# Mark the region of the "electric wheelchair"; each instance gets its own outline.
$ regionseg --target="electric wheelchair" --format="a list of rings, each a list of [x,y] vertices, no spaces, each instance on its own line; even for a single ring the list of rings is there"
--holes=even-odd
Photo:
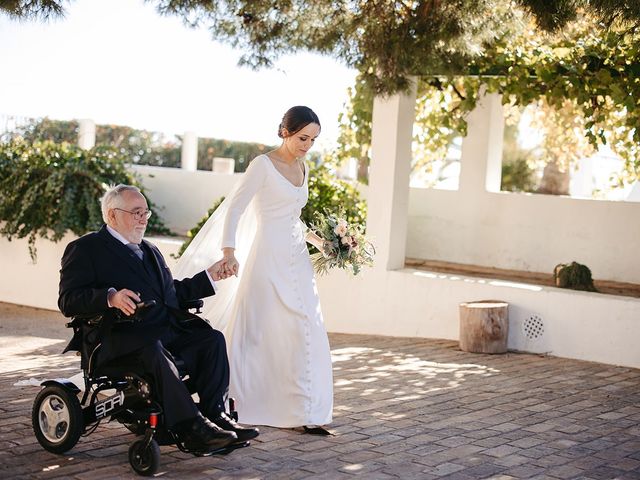
[[[89,317],[75,317],[66,325],[74,330],[73,338],[62,353],[75,350],[80,357],[84,381],[83,391],[70,380],[63,378],[42,381],[42,389],[35,398],[32,410],[32,426],[37,440],[44,449],[53,453],[62,454],[73,448],[81,437],[91,434],[103,420],[118,421],[138,437],[130,446],[128,453],[129,462],[134,471],[140,475],[151,476],[157,472],[160,464],[160,445],[176,445],[181,451],[198,456],[207,456],[215,454],[227,454],[236,449],[248,446],[249,442],[234,444],[218,450],[195,450],[186,446],[179,436],[164,425],[162,407],[153,394],[153,386],[151,381],[134,373],[116,374],[109,372],[109,368],[96,368],[95,364],[100,347],[100,338],[114,323],[138,321],[137,314],[156,303],[152,301],[139,303],[135,315],[128,317],[118,314],[109,321],[101,315]],[[180,360],[176,358],[175,363],[183,381],[190,392],[195,392]],[[203,304],[202,300],[194,300],[180,306],[184,309],[197,309],[196,314]],[[237,421],[238,417],[233,400],[229,399],[229,415]]]

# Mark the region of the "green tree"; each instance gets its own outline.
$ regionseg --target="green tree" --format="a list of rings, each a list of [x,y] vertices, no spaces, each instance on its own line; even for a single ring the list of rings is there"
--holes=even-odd
[[[215,40],[229,43],[243,52],[239,62],[255,68],[269,66],[281,55],[304,50],[330,55],[359,70],[376,93],[391,93],[407,87],[411,75],[462,73],[469,60],[478,56],[497,38],[514,32],[519,26],[512,13],[517,4],[535,19],[540,30],[560,31],[584,9],[607,27],[614,25],[637,27],[640,22],[640,7],[635,0],[430,0],[404,1],[374,0],[291,0],[279,2],[268,0],[149,0],[161,14],[179,16],[188,26],[208,28]],[[8,0],[0,3],[0,10],[16,18],[46,18],[64,14],[65,0]]]
[[[520,146],[518,140],[518,128],[519,115],[508,115],[506,118],[504,135],[501,182],[501,190],[505,191],[522,192],[534,192],[537,186],[535,171],[532,166],[535,162],[535,158],[531,149],[525,149]]]
[[[338,145],[334,152],[334,162],[339,164],[354,158],[358,165],[357,179],[363,183],[368,183],[368,167],[369,167],[373,103],[374,95],[373,91],[366,82],[362,75],[358,75],[354,86],[348,90],[348,100],[344,111],[339,114],[339,130]]]
[[[537,125],[547,132],[543,145],[545,162],[555,164],[556,173],[565,172],[580,155],[588,155],[604,143],[626,162],[617,182],[622,185],[640,178],[640,107],[640,30],[613,28],[604,31],[592,17],[582,16],[570,23],[560,34],[543,34],[531,28],[523,28],[518,35],[510,35],[499,38],[482,55],[475,58],[467,67],[467,75],[421,77],[418,82],[415,131],[414,168],[430,168],[434,161],[442,158],[453,137],[466,135],[466,117],[476,104],[482,84],[490,92],[500,92],[506,105],[523,108],[536,103],[543,114]],[[355,116],[353,121],[342,122],[341,127],[350,129],[352,139],[357,131],[362,131],[362,144],[370,145],[370,128],[368,122]],[[370,98],[369,91],[353,90],[360,97],[349,100],[355,105]],[[525,14],[516,10],[512,14],[526,25],[529,20]]]

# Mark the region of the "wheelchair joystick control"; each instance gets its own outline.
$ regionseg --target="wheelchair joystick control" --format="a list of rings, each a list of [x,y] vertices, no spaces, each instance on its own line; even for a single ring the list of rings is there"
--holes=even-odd
[[[146,301],[142,301],[138,303],[136,303],[136,311],[142,310],[156,305],[156,300],[150,300]]]

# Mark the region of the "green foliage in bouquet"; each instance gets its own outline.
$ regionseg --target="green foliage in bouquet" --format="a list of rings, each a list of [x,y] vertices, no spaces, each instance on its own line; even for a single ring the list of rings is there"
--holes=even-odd
[[[206,215],[200,219],[196,226],[195,226],[187,232],[187,239],[183,243],[180,248],[177,254],[174,255],[175,258],[179,258],[184,252],[187,248],[193,239],[201,229],[209,218],[215,211],[225,199],[225,197],[221,197],[215,201],[212,207],[208,210]]]
[[[324,164],[319,166],[312,166],[309,175],[309,199],[302,211],[301,218],[306,225],[312,225],[316,220],[316,212],[337,212],[341,209],[343,217],[349,224],[360,225],[365,229],[367,211],[366,202],[362,199],[358,190],[353,184],[336,178],[328,166]],[[310,253],[318,253],[316,248],[309,244]]]
[[[354,275],[358,274],[363,266],[372,266],[375,250],[373,246],[364,236],[364,225],[355,223],[348,223],[345,218],[345,211],[340,207],[336,213],[315,212],[315,221],[309,226],[313,231],[330,244],[324,251],[312,255],[312,262],[316,273],[323,275],[328,273],[330,269],[336,268],[351,270]]]
[[[561,288],[567,288],[576,290],[593,291],[597,291],[594,285],[590,269],[585,265],[580,264],[576,262],[572,262],[569,264],[558,264],[554,269],[554,278],[556,285]]]
[[[86,150],[67,143],[55,143],[50,141],[29,143],[19,138],[6,143],[0,143],[0,233],[10,240],[14,238],[28,238],[30,256],[35,262],[36,256],[35,242],[37,237],[58,241],[69,231],[79,235],[100,227],[103,222],[100,206],[100,199],[109,185],[121,183],[141,186],[125,166],[125,160],[112,148],[102,147]],[[148,229],[150,233],[171,234],[158,216],[154,215],[150,219]]]

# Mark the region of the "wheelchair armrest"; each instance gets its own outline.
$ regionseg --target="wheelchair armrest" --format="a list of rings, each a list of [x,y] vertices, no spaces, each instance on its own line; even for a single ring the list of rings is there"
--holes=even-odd
[[[180,308],[184,310],[195,309],[197,309],[196,313],[201,313],[200,309],[204,306],[204,301],[201,299],[193,299],[191,300],[187,300],[180,303]]]
[[[112,309],[111,311],[102,313],[86,315],[77,315],[73,317],[71,322],[66,323],[66,327],[70,328],[77,327],[84,324],[93,327],[98,327],[108,315],[113,315],[113,319],[114,323],[131,323],[139,320],[138,314],[143,312],[150,307],[155,306],[157,302],[154,300],[148,300],[136,304],[136,312],[130,316],[126,316],[118,310]]]
[[[102,321],[105,315],[101,313],[100,314],[86,315],[80,315],[74,316],[70,322],[66,323],[67,328],[79,327],[81,325],[85,324],[91,326],[99,326]]]

